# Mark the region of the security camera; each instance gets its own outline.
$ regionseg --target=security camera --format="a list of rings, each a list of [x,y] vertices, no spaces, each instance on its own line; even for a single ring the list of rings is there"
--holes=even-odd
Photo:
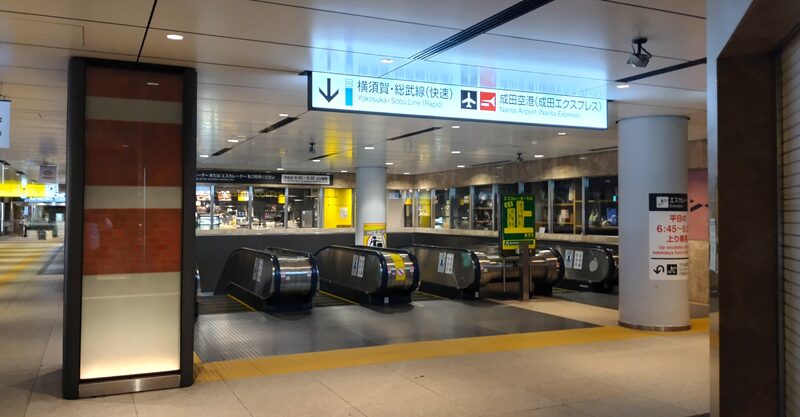
[[[652,55],[642,45],[647,42],[648,38],[644,37],[632,39],[632,48],[633,52],[629,58],[627,62],[630,65],[637,68],[643,68],[647,66]]]
[[[308,152],[312,154],[314,154],[316,153],[315,146],[315,142],[310,142]]]

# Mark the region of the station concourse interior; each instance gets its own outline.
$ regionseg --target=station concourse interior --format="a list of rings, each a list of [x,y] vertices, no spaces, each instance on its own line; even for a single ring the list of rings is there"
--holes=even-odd
[[[188,416],[787,417],[800,416],[800,365],[797,216],[800,128],[800,4],[795,0],[446,0],[442,1],[262,0],[0,0],[0,416]]]

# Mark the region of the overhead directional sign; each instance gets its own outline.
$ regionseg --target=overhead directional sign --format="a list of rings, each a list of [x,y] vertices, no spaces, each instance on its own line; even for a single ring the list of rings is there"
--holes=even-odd
[[[309,110],[333,111],[466,120],[607,129],[607,103],[605,99],[567,96],[538,93],[409,81],[316,72],[308,72]]]

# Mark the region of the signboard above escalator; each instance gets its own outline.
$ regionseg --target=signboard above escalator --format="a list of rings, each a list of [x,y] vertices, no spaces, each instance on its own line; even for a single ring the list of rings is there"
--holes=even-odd
[[[607,100],[599,98],[576,97],[521,91],[502,90],[470,86],[461,86],[424,82],[416,82],[390,79],[316,72],[308,72],[309,110],[316,110],[464,120],[603,129],[607,129]]]
[[[264,185],[275,184],[308,185],[321,185],[323,186],[332,184],[332,176],[320,174],[278,174],[254,171],[235,171],[213,170],[196,170],[196,183],[202,183],[225,184],[260,184]]]

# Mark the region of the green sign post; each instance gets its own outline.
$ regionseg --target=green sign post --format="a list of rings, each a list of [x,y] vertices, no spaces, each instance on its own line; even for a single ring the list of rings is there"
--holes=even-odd
[[[514,250],[518,248],[521,242],[528,242],[530,250],[535,247],[534,195],[502,195],[500,200],[501,205],[500,245],[502,250]]]

